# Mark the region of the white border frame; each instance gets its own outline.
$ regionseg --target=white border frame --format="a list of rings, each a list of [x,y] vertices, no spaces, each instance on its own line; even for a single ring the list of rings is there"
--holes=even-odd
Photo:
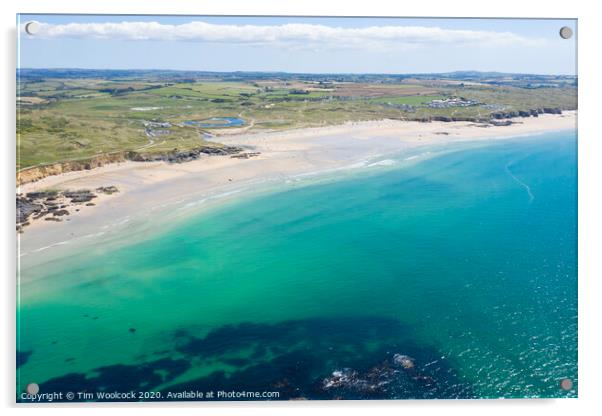
[[[599,242],[602,206],[598,178],[602,179],[601,164],[596,159],[602,148],[602,135],[598,128],[601,66],[598,40],[602,38],[595,2],[578,2],[506,0],[498,2],[459,0],[444,2],[425,0],[410,3],[398,1],[373,0],[360,2],[351,0],[306,0],[299,2],[268,0],[231,0],[227,1],[179,0],[144,2],[137,0],[104,1],[36,0],[21,0],[10,4],[2,3],[2,67],[3,96],[0,100],[3,133],[2,203],[2,262],[4,266],[1,306],[5,336],[0,344],[3,369],[0,381],[0,404],[12,413],[16,410],[26,414],[35,409],[35,405],[15,405],[15,256],[16,248],[14,227],[15,151],[15,99],[16,13],[42,13],[228,15],[380,16],[579,18],[579,298],[579,399],[527,400],[334,402],[181,403],[37,405],[50,414],[81,413],[85,409],[91,413],[112,411],[118,414],[142,409],[149,415],[163,415],[173,409],[186,414],[196,414],[209,411],[213,414],[237,414],[242,412],[259,415],[272,414],[328,414],[343,412],[353,415],[363,415],[372,411],[387,414],[416,411],[432,413],[506,415],[510,412],[525,412],[548,415],[573,413],[582,414],[593,413],[593,409],[601,407],[597,397],[601,382],[601,339],[598,318],[602,316],[599,300],[602,272]]]

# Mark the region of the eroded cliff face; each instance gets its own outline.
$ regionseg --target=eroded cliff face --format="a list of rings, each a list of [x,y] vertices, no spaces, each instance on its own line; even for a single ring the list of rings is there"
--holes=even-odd
[[[117,152],[119,153],[104,154],[83,160],[59,162],[51,164],[26,168],[18,172],[16,180],[18,186],[27,183],[37,181],[48,176],[56,175],[73,171],[89,170],[95,168],[111,163],[123,162],[127,160],[127,156],[126,152]]]
[[[240,154],[240,157],[253,156],[257,154],[242,154],[243,148],[231,146],[205,146],[188,150],[181,150],[175,149],[171,151],[160,153],[144,153],[133,151],[124,151],[98,155],[84,160],[60,162],[26,168],[18,172],[16,180],[18,185],[34,182],[49,176],[75,171],[90,170],[107,164],[128,161],[144,162],[151,161],[163,161],[169,163],[181,163],[197,159],[203,156]],[[504,126],[512,124],[511,119],[518,118],[538,117],[539,114],[562,114],[563,108],[539,108],[526,111],[497,112],[492,114],[487,118],[461,117],[434,116],[416,120],[426,122],[438,121],[447,122],[463,121],[476,122],[498,126]]]
[[[184,151],[175,150],[163,153],[142,153],[131,151],[118,152],[99,155],[83,160],[59,162],[50,164],[31,167],[23,169],[17,173],[16,181],[18,186],[24,184],[37,181],[49,176],[75,171],[89,170],[109,164],[130,161],[142,162],[149,161],[164,161],[168,163],[181,163],[197,159],[203,156],[222,155],[233,155],[242,152],[242,148],[229,146],[217,147],[206,146]]]

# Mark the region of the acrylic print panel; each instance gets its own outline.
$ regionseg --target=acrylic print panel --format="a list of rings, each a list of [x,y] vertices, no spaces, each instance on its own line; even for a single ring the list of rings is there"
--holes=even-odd
[[[19,246],[17,333],[17,402],[348,399],[556,398],[577,397],[577,128],[576,20],[54,15],[19,15],[17,81],[17,231]]]

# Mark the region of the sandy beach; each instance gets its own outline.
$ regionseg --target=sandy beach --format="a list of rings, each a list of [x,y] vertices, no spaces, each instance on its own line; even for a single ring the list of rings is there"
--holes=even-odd
[[[87,206],[69,207],[70,215],[61,222],[33,220],[20,236],[21,254],[27,255],[83,238],[99,235],[113,224],[124,224],[136,218],[142,221],[158,209],[201,200],[214,196],[233,194],[254,183],[270,181],[282,181],[300,174],[333,170],[381,156],[406,150],[415,147],[465,141],[492,140],[550,131],[576,128],[576,112],[566,112],[561,115],[544,114],[537,118],[516,118],[511,126],[485,126],[469,122],[433,122],[427,123],[387,120],[348,123],[336,126],[297,129],[280,132],[250,133],[220,136],[217,140],[223,144],[241,146],[251,152],[260,152],[259,156],[247,159],[232,158],[228,156],[207,156],[195,161],[178,164],[170,164],[163,162],[130,162],[108,165],[88,171],[71,172],[46,178],[36,182],[26,184],[17,189],[18,194],[49,189],[66,190],[93,189],[103,186],[116,186],[120,192],[110,195],[101,195],[94,200],[95,206]]]

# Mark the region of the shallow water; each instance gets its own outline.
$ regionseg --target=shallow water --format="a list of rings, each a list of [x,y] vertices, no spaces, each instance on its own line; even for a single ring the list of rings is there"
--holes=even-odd
[[[185,389],[216,390],[280,391],[280,397],[334,398],[575,397],[577,383],[577,187],[576,140],[574,133],[560,132],[465,147],[421,160],[407,154],[387,157],[341,176],[339,180],[243,198],[192,217],[169,229],[117,249],[104,244],[29,268],[23,257],[20,299],[18,392],[34,380],[45,391],[153,390],[165,392]],[[388,366],[395,352],[413,357],[416,369],[396,372],[382,388],[367,391],[356,386],[325,391],[321,381],[337,369],[352,368],[364,379]],[[565,393],[558,385],[564,377],[572,378],[576,389]]]
[[[244,125],[246,123],[243,119],[236,117],[214,117],[206,120],[196,121],[185,121],[184,124],[193,125],[200,127],[208,128],[223,127],[235,127]]]

